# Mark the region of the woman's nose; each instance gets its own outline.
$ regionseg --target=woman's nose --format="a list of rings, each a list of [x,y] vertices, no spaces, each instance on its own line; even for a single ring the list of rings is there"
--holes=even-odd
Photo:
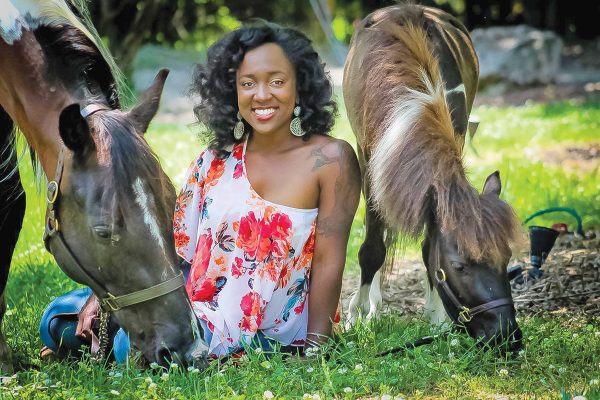
[[[255,98],[258,100],[266,100],[270,99],[271,95],[271,92],[267,84],[259,84],[257,87],[257,92],[256,90]]]

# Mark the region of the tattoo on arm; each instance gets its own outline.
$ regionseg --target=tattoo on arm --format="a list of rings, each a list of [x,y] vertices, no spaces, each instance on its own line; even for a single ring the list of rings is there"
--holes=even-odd
[[[356,191],[360,192],[361,183],[360,170],[354,152],[348,145],[340,146],[338,154],[334,157],[329,157],[322,152],[324,146],[312,152],[313,155],[317,157],[313,171],[324,165],[335,163],[339,166],[339,172],[334,187],[334,201],[333,212],[328,215],[318,219],[317,226],[317,232],[323,236],[329,236],[339,234],[346,231],[354,216],[356,210],[352,197],[357,195]]]

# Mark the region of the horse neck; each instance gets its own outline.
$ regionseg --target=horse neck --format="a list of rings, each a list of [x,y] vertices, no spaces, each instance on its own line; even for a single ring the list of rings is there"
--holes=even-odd
[[[30,31],[24,31],[22,37],[10,45],[0,38],[0,71],[0,104],[6,111],[22,132],[28,143],[36,153],[47,177],[53,176],[58,155],[62,143],[60,137],[58,129],[60,112],[68,105],[78,101],[58,82],[50,82],[47,77],[47,71],[48,65],[41,47]]]

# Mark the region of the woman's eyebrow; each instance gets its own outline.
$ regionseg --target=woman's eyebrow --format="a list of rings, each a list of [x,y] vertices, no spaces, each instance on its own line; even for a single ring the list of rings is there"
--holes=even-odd
[[[269,75],[274,75],[278,74],[287,75],[284,71],[280,70],[274,70],[272,71],[267,71],[266,74]],[[239,75],[239,78],[255,78],[256,76],[257,75],[253,73],[249,73],[247,74]]]

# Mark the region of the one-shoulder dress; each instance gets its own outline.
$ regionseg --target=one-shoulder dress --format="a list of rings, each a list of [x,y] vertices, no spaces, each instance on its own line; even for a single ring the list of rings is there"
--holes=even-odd
[[[306,335],[308,316],[308,300],[309,278],[314,249],[316,219],[319,209],[299,209],[267,201],[254,191],[248,179],[245,167],[245,142],[234,146],[226,156],[220,158],[213,150],[206,150],[191,164],[176,205],[174,220],[174,232],[177,254],[192,264],[186,288],[196,314],[210,332],[209,339],[210,353],[215,356],[223,356],[251,344],[258,334],[285,345],[303,346]]]

